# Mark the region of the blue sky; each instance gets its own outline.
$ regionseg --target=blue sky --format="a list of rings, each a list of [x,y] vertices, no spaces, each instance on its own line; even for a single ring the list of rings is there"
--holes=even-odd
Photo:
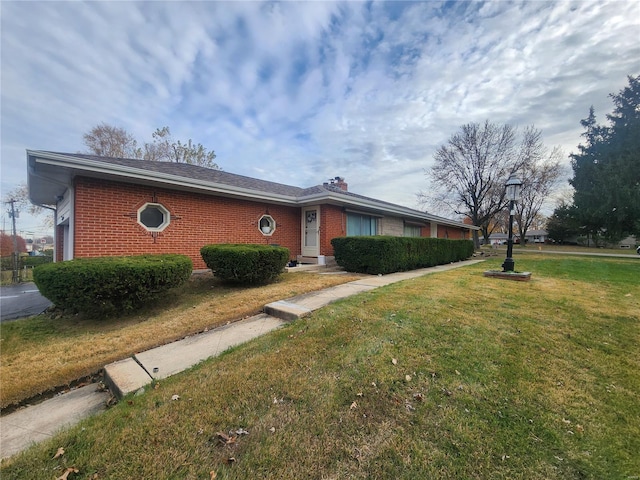
[[[592,104],[601,123],[613,107],[607,95],[627,85],[626,75],[640,75],[640,2],[635,1],[413,2],[0,2],[1,29],[1,196],[26,180],[26,148],[78,153],[83,150],[82,134],[101,121],[127,129],[141,142],[149,141],[155,128],[169,126],[175,138],[199,142],[217,153],[217,163],[226,171],[307,188],[339,175],[346,178],[350,191],[415,208],[417,192],[430,188],[424,173],[432,163],[433,154],[463,123],[489,121],[522,127],[533,124],[542,131],[547,146],[562,146],[567,156],[580,143],[581,123]],[[23,214],[18,230],[41,231],[40,222]]]

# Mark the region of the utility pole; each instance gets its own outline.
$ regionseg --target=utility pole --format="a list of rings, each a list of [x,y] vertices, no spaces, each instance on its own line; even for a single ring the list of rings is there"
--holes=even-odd
[[[11,205],[9,214],[12,219],[12,228],[13,248],[12,261],[13,259],[12,283],[19,283],[18,249],[17,237],[16,230],[16,215],[20,212],[17,212],[14,205],[16,201],[14,198],[5,203],[7,203]]]

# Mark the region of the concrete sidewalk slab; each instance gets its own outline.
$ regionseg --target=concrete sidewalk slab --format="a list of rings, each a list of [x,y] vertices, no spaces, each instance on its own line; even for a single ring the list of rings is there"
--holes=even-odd
[[[0,417],[0,458],[6,458],[27,448],[30,444],[40,442],[50,438],[61,429],[75,424],[85,418],[100,412],[106,409],[106,403],[110,396],[109,392],[99,391],[96,384],[91,384],[57,396],[36,405],[18,410],[8,415]]]
[[[261,314],[200,334],[134,355],[136,360],[154,379],[162,379],[185,370],[208,358],[215,356],[234,346],[238,345],[265,334],[284,325],[285,321],[266,314]]]
[[[104,382],[116,398],[122,398],[128,394],[136,391],[148,384],[153,380],[149,373],[137,362],[132,358],[128,358],[123,360],[112,363],[104,367]]]
[[[312,312],[312,310],[297,303],[293,303],[289,301],[282,300],[270,303],[264,306],[264,312],[267,314],[286,321],[292,321],[307,315]]]

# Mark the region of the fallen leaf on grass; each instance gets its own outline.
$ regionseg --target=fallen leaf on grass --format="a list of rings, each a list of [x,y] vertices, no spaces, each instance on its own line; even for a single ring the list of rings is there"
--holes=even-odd
[[[413,393],[413,398],[418,401],[421,402],[424,400],[424,397],[422,393],[415,393],[414,395]]]
[[[215,480],[216,476],[217,478],[217,473],[214,471],[210,471],[210,480]]]
[[[398,361],[396,358],[392,358],[392,363],[393,365],[397,365]]]
[[[226,445],[232,444],[236,442],[236,437],[234,436],[230,436],[226,434],[223,432],[216,432],[216,434],[220,442]]]
[[[56,453],[53,458],[54,459],[56,459],[64,455],[65,451],[63,447],[59,447]]]
[[[353,410],[357,408],[357,403],[355,400],[350,406],[350,410]]]
[[[79,470],[74,467],[68,467],[62,475],[55,480],[67,480],[69,475],[72,473],[79,473]]]

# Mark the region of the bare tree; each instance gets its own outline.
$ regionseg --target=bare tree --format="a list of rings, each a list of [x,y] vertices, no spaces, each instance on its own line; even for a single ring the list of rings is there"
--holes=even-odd
[[[545,149],[541,139],[541,132],[532,126],[526,127],[520,136],[515,128],[509,125],[498,125],[485,121],[483,125],[475,123],[466,124],[443,145],[434,154],[435,165],[426,173],[431,180],[432,193],[428,194],[421,192],[418,197],[424,202],[447,207],[454,213],[468,217],[474,225],[480,227],[485,243],[489,243],[489,236],[499,223],[499,213],[507,207],[505,196],[505,183],[511,174],[528,171],[538,164],[545,154]],[[479,246],[478,235],[474,232],[474,243]]]
[[[487,244],[493,227],[492,219],[505,205],[504,183],[508,176],[520,168],[520,161],[515,148],[516,138],[516,130],[509,125],[498,126],[487,121],[483,124],[471,123],[461,126],[460,131],[449,138],[448,143],[439,147],[434,156],[435,164],[427,174],[432,182],[432,194],[420,192],[419,196],[424,201],[446,206],[457,214],[467,216],[475,226],[479,226]],[[479,246],[478,234],[474,230],[474,243]]]
[[[25,211],[42,221],[42,226],[49,229],[54,227],[54,219],[51,211],[41,206],[35,205],[30,201],[28,187],[25,183],[19,185],[6,194],[3,201],[7,202],[14,199],[16,208],[24,212]]]
[[[564,170],[560,160],[565,156],[559,147],[554,147],[546,157],[538,158],[547,152],[541,141],[536,148],[536,154],[531,162],[525,162],[519,173],[523,182],[521,196],[515,207],[516,212],[515,217],[517,221],[520,238],[524,240],[527,232],[538,219],[540,211],[552,192],[558,185]]]
[[[152,135],[154,140],[150,143],[145,143],[144,152],[144,158],[149,160],[164,161],[170,161],[180,163],[185,163],[197,165],[215,169],[219,169],[219,166],[213,161],[216,157],[214,151],[209,151],[200,143],[195,143],[190,139],[184,143],[179,140],[174,140],[171,134],[169,127],[157,128]]]
[[[137,146],[137,142],[132,135],[122,128],[109,125],[104,122],[95,126],[88,132],[83,135],[83,141],[89,150],[88,153],[102,156],[120,158],[142,158],[142,150]]]
[[[92,128],[88,133],[83,135],[84,144],[89,148],[88,153],[109,157],[142,159],[154,161],[166,161],[192,164],[219,170],[219,166],[213,161],[216,157],[214,151],[210,151],[199,143],[195,143],[190,139],[183,143],[179,140],[174,140],[168,126],[156,129],[152,136],[152,141],[143,143],[143,147],[138,147],[138,143],[132,135],[122,128],[109,125],[104,122]]]

